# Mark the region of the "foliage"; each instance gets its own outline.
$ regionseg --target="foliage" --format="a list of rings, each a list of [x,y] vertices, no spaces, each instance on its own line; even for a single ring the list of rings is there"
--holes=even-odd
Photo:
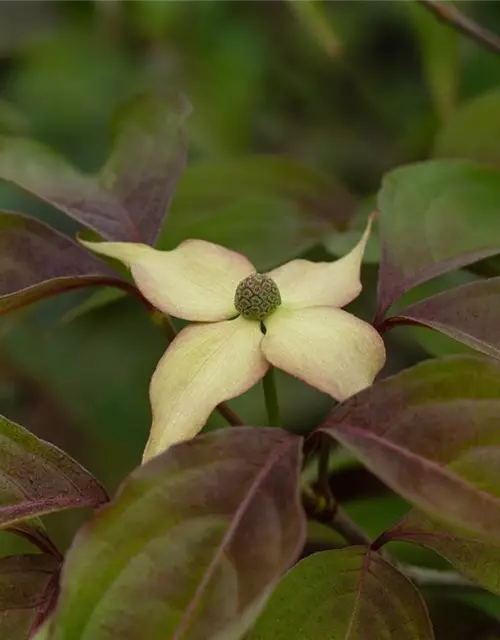
[[[500,169],[495,135],[500,121],[499,60],[491,34],[473,32],[474,43],[451,29],[457,18],[438,5],[443,25],[424,6],[438,3],[368,3],[362,17],[354,3],[314,3],[306,3],[228,3],[93,3],[93,7],[28,9],[16,44],[0,29],[0,56],[16,59],[0,102],[0,338],[5,356],[0,364],[0,410],[15,419],[0,416],[0,636],[14,640],[154,639],[191,640],[344,639],[459,640],[461,622],[467,638],[499,638],[500,596],[500,269]],[[298,257],[323,262],[347,254],[357,242],[371,210],[377,211],[375,228],[364,256],[365,295],[348,309],[367,319],[375,302],[373,325],[386,342],[389,364],[375,383],[337,405],[290,376],[264,378],[265,397],[255,388],[219,407],[202,434],[138,465],[149,425],[147,385],[163,349],[162,327],[170,340],[182,326],[151,307],[126,269],[113,260],[96,258],[79,240],[134,242],[169,250],[193,236],[245,253],[261,272]],[[370,40],[390,34],[401,51],[401,69],[385,47]],[[438,614],[461,598],[456,628]],[[497,7],[475,8],[479,20],[499,20]],[[108,154],[104,152],[104,122],[114,108]],[[33,37],[61,21],[66,27],[45,38]],[[70,510],[86,507],[79,520]]]

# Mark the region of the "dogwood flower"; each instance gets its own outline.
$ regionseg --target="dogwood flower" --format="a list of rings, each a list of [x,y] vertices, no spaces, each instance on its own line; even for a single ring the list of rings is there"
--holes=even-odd
[[[336,261],[316,263],[301,259],[295,259],[265,274],[258,274],[246,256],[204,240],[186,240],[172,251],[161,251],[142,244],[114,242],[82,242],[89,248],[98,253],[121,261],[128,266],[138,288],[147,300],[161,312],[193,322],[177,335],[158,364],[150,385],[150,398],[153,418],[150,436],[143,459],[155,456],[173,444],[194,437],[204,426],[210,414],[218,404],[244,393],[264,376],[271,364],[341,401],[370,385],[386,360],[384,344],[375,328],[340,308],[358,296],[361,290],[360,273],[362,257],[370,230],[370,222],[361,239],[351,252]]]

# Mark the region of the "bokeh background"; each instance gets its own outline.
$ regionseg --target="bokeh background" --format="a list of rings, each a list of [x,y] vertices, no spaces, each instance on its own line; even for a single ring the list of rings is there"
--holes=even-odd
[[[195,109],[188,123],[190,146],[189,168],[180,185],[166,229],[167,246],[187,237],[204,237],[247,252],[262,270],[298,255],[327,260],[345,253],[355,242],[385,172],[401,164],[439,156],[461,156],[500,164],[500,57],[457,35],[415,2],[178,1],[20,2],[0,1],[0,135],[30,136],[53,146],[85,171],[96,171],[107,156],[109,120],[118,103],[140,90],[169,89],[185,91]],[[91,470],[112,491],[139,462],[149,427],[148,382],[166,343],[166,338],[134,300],[122,298],[91,310],[82,307],[90,292],[77,292],[52,299],[0,319],[0,412],[68,451]],[[442,590],[426,592],[440,639],[473,640],[500,638],[500,603],[494,596]],[[374,536],[404,512],[407,506],[347,456],[340,454],[331,483],[352,516]],[[306,433],[330,410],[329,398],[280,373],[279,391],[287,428]],[[389,336],[389,374],[426,357],[464,350],[451,341],[424,330],[403,329]],[[0,184],[0,208],[30,213],[71,234],[75,227],[61,214],[5,184]],[[364,268],[365,291],[354,310],[368,320],[373,312],[378,246],[376,240],[369,245]],[[460,1],[460,9],[500,33],[500,2]],[[266,424],[260,387],[231,403],[252,425]],[[52,516],[46,520],[53,537],[65,548],[86,513]],[[462,271],[436,280],[411,294],[414,298],[477,277],[473,271]],[[443,567],[435,557],[409,545],[394,549],[403,559]],[[19,541],[2,532],[0,554],[20,549]],[[325,531],[314,531],[320,547]],[[224,424],[215,416],[208,428]]]

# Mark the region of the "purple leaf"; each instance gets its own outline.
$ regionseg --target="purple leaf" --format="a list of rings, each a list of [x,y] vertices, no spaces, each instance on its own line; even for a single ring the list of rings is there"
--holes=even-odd
[[[500,480],[498,473],[500,461],[500,364],[496,361],[471,357],[451,357],[423,363],[376,384],[348,400],[332,412],[321,429],[352,450],[363,463],[398,493],[440,521],[471,530],[480,538],[496,543],[500,542]]]
[[[145,94],[134,98],[120,107],[115,117],[114,128],[114,141],[112,154],[102,171],[101,180],[104,187],[113,194],[130,216],[142,242],[154,245],[160,232],[178,180],[185,167],[187,156],[187,139],[182,126],[191,109],[190,105],[183,96],[173,96],[166,101],[150,94]]]
[[[441,293],[421,301],[405,309],[395,316],[387,318],[382,325],[387,329],[399,325],[411,324],[424,326],[442,332],[450,337],[490,356],[500,359],[500,277],[464,285]]]
[[[405,541],[414,543],[435,551],[450,562],[466,577],[495,593],[500,595],[500,546],[476,539],[473,532],[447,526],[441,524],[417,510],[412,510],[382,534],[381,539],[385,543],[391,541]]]
[[[213,432],[173,447],[134,472],[125,482],[113,502],[99,511],[77,536],[63,571],[61,598],[47,636],[51,640],[90,638],[94,640],[152,638],[184,640],[240,639],[249,628],[284,571],[293,563],[303,545],[305,522],[299,498],[299,474],[302,439],[278,429],[240,427]]]
[[[53,445],[41,440],[20,426],[0,415],[0,468],[2,479],[0,490],[0,528],[11,527],[22,520],[36,518],[47,513],[79,507],[96,507],[108,500],[105,491],[92,475],[66,454]],[[36,519],[32,526],[37,530],[39,523]]]
[[[16,213],[0,212],[0,315],[48,296],[76,288],[106,284],[122,287],[130,286],[101,261],[95,258],[78,244],[39,221]]]
[[[152,242],[158,234],[177,180],[185,164],[186,144],[181,127],[188,112],[186,103],[180,99],[167,101],[148,95],[142,95],[127,103],[119,110],[113,152],[102,172],[101,179],[83,174],[55,152],[41,144],[27,139],[3,137],[0,141],[0,178],[16,185],[37,197],[51,204],[107,240],[143,242]]]
[[[500,173],[496,170],[466,162],[452,160],[426,162],[399,168],[389,173],[385,178],[378,196],[382,253],[379,275],[378,296],[379,304],[378,321],[382,318],[389,307],[404,293],[417,285],[449,271],[496,254],[500,252]]]
[[[84,225],[109,240],[140,240],[138,232],[128,213],[113,196],[100,186],[94,177],[84,175],[65,159],[49,148],[37,142],[28,139],[14,138],[1,138],[0,143],[0,179],[10,182],[38,198],[47,202]]]
[[[58,574],[60,566],[59,561],[50,555],[42,554],[28,554],[30,555],[13,556],[0,558],[0,638],[7,640],[28,640],[32,637],[39,625],[54,606],[58,588]]]

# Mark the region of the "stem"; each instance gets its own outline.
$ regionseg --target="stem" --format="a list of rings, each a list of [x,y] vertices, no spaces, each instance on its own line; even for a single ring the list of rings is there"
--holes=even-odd
[[[162,328],[169,341],[170,342],[174,340],[177,335],[177,331],[174,325],[170,316],[166,314],[164,314],[154,311],[152,315],[153,317],[153,322],[158,323]]]
[[[339,505],[337,505],[334,515],[330,523],[331,528],[338,532],[348,542],[355,545],[370,545],[371,541],[369,537],[361,527],[355,523]]]
[[[442,587],[463,588],[484,591],[482,586],[473,582],[453,571],[435,569],[406,564],[396,560],[384,549],[376,546],[376,542],[372,543],[369,537],[362,528],[354,522],[337,503],[333,511],[328,508],[325,499],[307,489],[303,494],[303,504],[309,516],[334,530],[342,536],[348,544],[364,546],[379,554],[419,587]]]
[[[324,440],[321,442],[318,462],[318,481],[314,488],[306,487],[303,492],[302,501],[308,516],[329,527],[341,535],[348,544],[364,546],[379,554],[418,586],[435,587],[447,587],[474,589],[484,591],[483,587],[473,582],[453,571],[445,571],[405,564],[395,560],[382,546],[387,542],[383,534],[373,542],[363,529],[353,521],[336,501],[331,492],[329,484],[325,484],[325,474],[328,481],[328,457],[329,449]]]
[[[232,426],[242,426],[246,424],[238,414],[233,410],[224,402],[219,404],[216,408],[220,415],[224,417],[227,422]]]
[[[274,367],[270,367],[269,371],[266,374],[263,379],[263,385],[266,407],[268,416],[269,426],[281,426],[282,422],[279,408],[277,391],[276,387],[274,371]]]
[[[482,586],[473,582],[453,571],[444,571],[430,568],[404,564],[395,562],[396,568],[419,586],[441,586],[458,587],[479,590],[483,590]]]
[[[476,23],[457,9],[456,7],[449,3],[440,2],[439,0],[417,0],[421,4],[441,21],[447,24],[470,39],[476,42],[486,49],[498,54],[500,53],[500,38],[493,33]]]
[[[166,314],[163,314],[155,311],[150,315],[154,323],[160,325],[168,339],[170,343],[177,337],[177,331],[170,316]],[[216,406],[216,409],[225,420],[232,426],[242,426],[246,424],[241,417],[224,402],[223,402]]]
[[[24,538],[37,547],[42,552],[53,556],[58,560],[62,561],[64,557],[62,553],[48,536],[41,531],[24,528],[22,524],[21,524],[6,528],[6,531],[8,531]]]
[[[321,437],[320,446],[318,457],[318,472],[317,489],[325,500],[325,503],[331,505],[332,508],[335,508],[336,501],[331,490],[329,482],[329,462],[331,446],[331,439],[322,433]]]

